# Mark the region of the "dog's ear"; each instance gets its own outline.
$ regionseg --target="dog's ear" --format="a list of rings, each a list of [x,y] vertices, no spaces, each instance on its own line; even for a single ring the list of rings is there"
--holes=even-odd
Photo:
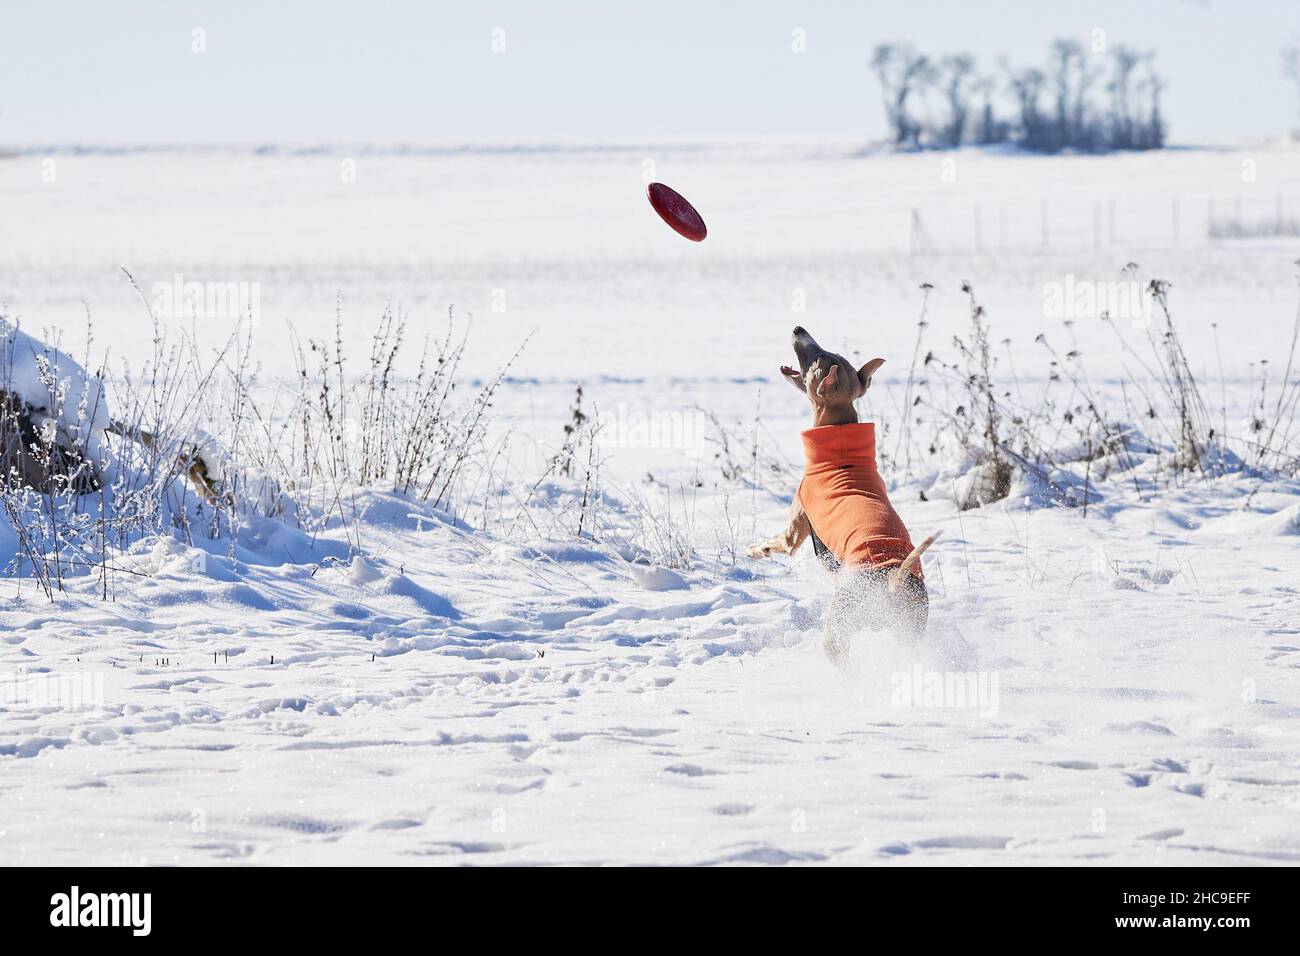
[[[805,386],[803,378],[799,371],[787,366],[781,366],[780,370],[782,377],[793,385],[801,393],[805,393]]]
[[[838,380],[838,375],[840,367],[838,364],[832,364],[827,373],[818,385],[816,391],[817,397],[826,399],[830,393],[834,393]]]
[[[885,362],[884,358],[874,358],[862,366],[857,374],[863,393],[870,387],[872,377]]]

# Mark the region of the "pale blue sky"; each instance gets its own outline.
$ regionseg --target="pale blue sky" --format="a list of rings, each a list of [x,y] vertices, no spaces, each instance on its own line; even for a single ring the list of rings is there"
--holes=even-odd
[[[1167,81],[1166,110],[1175,141],[1194,142],[1274,135],[1298,124],[1296,95],[1280,74],[1279,46],[1300,34],[1300,4],[1294,0],[984,0],[676,2],[592,2],[476,0],[472,2],[134,2],[50,2],[6,5],[0,37],[0,144],[533,141],[648,141],[682,137],[881,136],[883,127],[878,91],[865,66],[869,49],[878,42],[901,38],[932,54],[969,49],[989,68],[1002,53],[1022,64],[1042,62],[1051,38],[1069,35],[1087,43],[1093,28],[1104,28],[1109,42],[1154,49]],[[791,52],[792,30],[806,30],[807,52]],[[206,53],[191,52],[193,29],[206,30]],[[496,29],[504,30],[505,52],[491,51]]]

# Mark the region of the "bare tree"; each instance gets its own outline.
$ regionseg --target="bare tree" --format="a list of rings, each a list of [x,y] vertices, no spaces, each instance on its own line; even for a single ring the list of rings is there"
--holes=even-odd
[[[917,53],[908,45],[891,43],[878,45],[873,51],[871,62],[881,85],[886,118],[893,133],[895,146],[920,147],[921,124],[909,113],[909,99],[924,88],[933,79],[933,70],[928,57]]]
[[[981,75],[972,82],[972,95],[982,102],[974,134],[975,142],[982,145],[990,145],[1005,141],[1007,137],[1007,124],[996,116],[993,104],[993,97],[997,89],[997,84],[993,76]]]
[[[1092,61],[1088,55],[1084,54],[1075,59],[1075,71],[1073,117],[1072,124],[1075,147],[1087,150],[1093,150],[1099,146],[1098,137],[1090,112],[1090,92],[1100,74],[1100,69],[1094,66]]]
[[[1023,70],[1009,70],[1008,79],[1017,101],[1024,144],[1027,148],[1043,151],[1050,148],[1051,141],[1047,129],[1048,125],[1040,110],[1039,103],[1046,76],[1042,71],[1036,68],[1030,68]]]
[[[1133,73],[1143,58],[1135,51],[1125,46],[1118,46],[1112,55],[1114,67],[1108,88],[1111,94],[1112,108],[1110,146],[1121,149],[1132,149],[1136,144],[1131,98]]]
[[[1148,117],[1143,132],[1141,147],[1148,149],[1161,149],[1165,145],[1166,132],[1163,116],[1160,109],[1160,97],[1166,85],[1164,80],[1154,71],[1153,54],[1148,54],[1144,59],[1143,90],[1147,98],[1148,106],[1146,113]]]
[[[1083,57],[1082,47],[1077,41],[1069,39],[1059,39],[1053,42],[1050,63],[1056,94],[1056,149],[1064,149],[1074,144],[1071,120],[1071,87],[1072,65]]]
[[[952,147],[960,146],[965,136],[968,121],[975,63],[974,58],[967,53],[945,56],[939,63],[939,74],[942,79],[942,88],[947,104],[947,119],[942,130],[942,140],[945,145]]]

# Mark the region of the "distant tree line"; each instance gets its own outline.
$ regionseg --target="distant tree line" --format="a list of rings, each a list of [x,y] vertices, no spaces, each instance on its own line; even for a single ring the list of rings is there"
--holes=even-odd
[[[1154,55],[1119,45],[1105,53],[1093,53],[1075,40],[1059,39],[1053,43],[1045,67],[1015,68],[1003,57],[994,72],[981,72],[974,57],[963,52],[934,59],[905,44],[885,43],[874,48],[870,62],[882,88],[884,110],[894,145],[901,149],[950,148],[966,144],[991,145],[1011,142],[1031,151],[1050,153],[1072,150],[1088,152],[1157,149],[1165,145],[1168,129],[1159,107],[1165,84],[1154,68]]]

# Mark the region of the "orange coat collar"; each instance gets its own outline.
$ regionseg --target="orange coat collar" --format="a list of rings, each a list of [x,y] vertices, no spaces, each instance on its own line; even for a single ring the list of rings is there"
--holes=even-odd
[[[865,459],[874,465],[875,459],[875,427],[873,422],[822,426],[803,431],[801,435],[808,465],[836,465],[851,461]]]

